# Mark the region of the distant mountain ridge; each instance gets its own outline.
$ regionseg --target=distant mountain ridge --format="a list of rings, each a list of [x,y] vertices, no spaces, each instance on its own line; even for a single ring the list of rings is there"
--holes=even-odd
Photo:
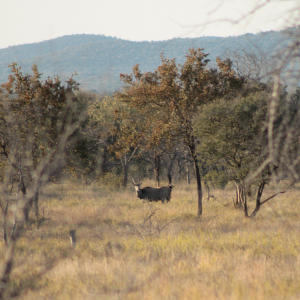
[[[0,62],[13,59],[17,56],[21,58],[22,60],[27,59],[33,58],[50,53],[55,51],[62,50],[68,47],[75,47],[82,44],[86,44],[94,42],[118,39],[116,38],[107,37],[102,35],[88,35],[82,34],[80,35],[71,35],[60,37],[54,39],[41,42],[37,43],[27,44],[15,46],[11,46],[4,49],[0,49]]]
[[[185,55],[191,47],[204,48],[204,52],[210,54],[208,58],[212,61],[223,54],[226,49],[243,48],[256,50],[258,48],[262,50],[266,53],[271,54],[281,45],[288,42],[284,31],[275,32],[271,31],[270,32],[255,34],[247,34],[235,37],[216,37],[182,38],[173,39],[165,41],[149,42],[134,42],[101,35],[92,35],[82,34],[65,36],[43,42],[9,47],[4,49],[0,49],[0,83],[6,82],[11,70],[6,66],[16,61],[22,68],[22,72],[30,72],[31,64],[37,64],[40,72],[43,73],[44,78],[55,75],[59,75],[63,80],[76,71],[78,74],[75,79],[81,84],[83,89],[94,89],[101,92],[104,91],[111,92],[120,88],[122,84],[119,79],[119,74],[122,73],[128,74],[132,72],[132,67],[138,63],[142,71],[153,71],[161,62],[160,55],[163,50],[165,58],[176,58],[177,63],[183,63],[185,59]]]

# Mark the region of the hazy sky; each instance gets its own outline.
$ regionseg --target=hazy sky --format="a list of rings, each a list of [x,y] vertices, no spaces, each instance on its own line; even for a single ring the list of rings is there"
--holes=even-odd
[[[115,36],[119,38],[135,41],[148,40],[163,40],[175,37],[222,36],[229,36],[243,34],[249,32],[255,33],[261,31],[278,30],[287,26],[289,20],[284,18],[283,12],[292,8],[299,1],[295,0],[272,0],[270,4],[249,17],[244,22],[237,24],[231,24],[227,22],[220,22],[204,27],[192,27],[205,22],[220,19],[228,19],[235,20],[250,11],[258,4],[267,0],[157,0],[36,0],[1,0],[0,7],[0,48],[16,45],[38,42],[70,34],[103,34],[107,36]]]

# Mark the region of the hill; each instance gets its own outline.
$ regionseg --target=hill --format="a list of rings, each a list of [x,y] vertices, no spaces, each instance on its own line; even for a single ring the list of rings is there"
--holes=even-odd
[[[269,32],[254,34],[247,34],[235,37],[225,37],[176,38],[171,40],[152,42],[134,42],[101,35],[90,35],[82,34],[66,36],[38,43],[16,46],[12,46],[4,49],[0,49],[0,83],[6,82],[11,70],[6,66],[13,62],[17,62],[22,68],[23,72],[30,72],[31,64],[37,64],[40,71],[45,77],[49,76],[58,75],[64,80],[75,71],[78,73],[77,79],[81,84],[83,89],[94,89],[98,91],[104,91],[111,92],[121,87],[122,85],[119,79],[119,73],[131,73],[132,67],[136,64],[140,64],[141,71],[147,71],[154,70],[160,63],[160,54],[163,50],[166,58],[176,58],[178,63],[182,63],[185,59],[185,55],[189,48],[204,48],[204,52],[210,54],[208,59],[215,61],[216,57],[222,55],[226,49],[245,48],[254,50],[258,48],[264,52],[270,54],[274,53],[282,43],[288,42],[284,31],[277,32],[271,31]]]

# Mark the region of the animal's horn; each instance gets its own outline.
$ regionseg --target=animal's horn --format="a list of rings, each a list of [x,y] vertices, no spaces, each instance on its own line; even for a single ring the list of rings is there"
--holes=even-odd
[[[136,185],[136,184],[133,178],[132,177],[133,184]]]

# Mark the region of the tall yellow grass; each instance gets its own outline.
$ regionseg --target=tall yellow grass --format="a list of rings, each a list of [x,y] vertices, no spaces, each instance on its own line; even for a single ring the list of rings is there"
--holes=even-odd
[[[17,245],[13,271],[8,296],[24,299],[208,299],[300,299],[300,191],[295,189],[278,196],[263,206],[256,218],[246,220],[243,216],[243,212],[233,208],[232,199],[234,192],[230,190],[214,190],[214,200],[204,200],[204,210],[202,219],[196,218],[197,206],[195,186],[177,186],[173,189],[171,202],[167,204],[157,203],[143,203],[135,195],[134,188],[129,186],[127,190],[113,191],[111,187],[89,186],[68,183],[47,186],[40,198],[41,213],[46,218],[38,225],[34,222],[28,225]],[[76,229],[77,239],[77,248],[71,249],[68,233],[70,229]],[[1,255],[4,256],[5,246],[1,242]],[[271,189],[264,195],[272,194]]]

